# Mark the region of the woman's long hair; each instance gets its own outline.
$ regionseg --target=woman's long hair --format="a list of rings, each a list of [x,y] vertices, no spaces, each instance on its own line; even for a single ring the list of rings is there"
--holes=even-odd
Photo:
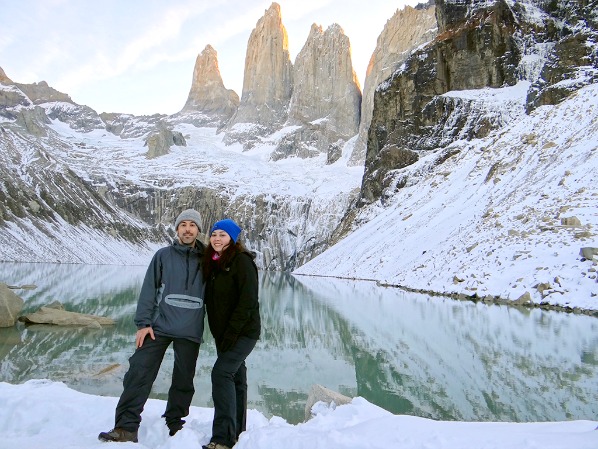
[[[239,240],[235,243],[231,239],[231,243],[224,250],[218,259],[214,261],[213,256],[216,252],[213,248],[210,242],[208,242],[206,250],[204,253],[203,268],[202,266],[203,276],[205,281],[209,280],[212,275],[218,271],[223,269],[230,265],[231,260],[235,257],[235,255],[241,252],[245,252],[253,256]]]

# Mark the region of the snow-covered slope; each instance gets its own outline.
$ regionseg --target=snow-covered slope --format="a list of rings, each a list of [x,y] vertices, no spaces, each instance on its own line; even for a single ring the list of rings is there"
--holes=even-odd
[[[598,248],[598,187],[596,183],[598,168],[598,84],[586,86],[559,105],[540,107],[528,116],[523,112],[527,82],[510,88],[452,92],[445,95],[475,99],[488,107],[503,108],[513,118],[510,124],[483,139],[455,142],[446,148],[432,152],[401,172],[406,185],[389,198],[360,210],[352,233],[323,254],[296,270],[294,274],[302,274],[371,279],[416,290],[459,294],[481,298],[517,300],[598,311],[597,262],[581,257],[581,247]]]
[[[0,212],[0,260],[12,261],[76,263],[146,264],[157,247],[165,245],[174,234],[171,223],[182,209],[193,207],[202,213],[204,233],[215,220],[228,216],[238,221],[244,229],[243,240],[257,255],[258,265],[263,268],[286,270],[294,268],[320,252],[358,193],[363,167],[348,167],[346,163],[352,150],[354,139],[344,146],[343,156],[333,164],[326,164],[326,154],[307,159],[293,158],[272,162],[269,157],[278,144],[295,127],[286,127],[264,139],[261,145],[246,152],[241,144],[226,145],[216,128],[199,128],[185,121],[181,115],[163,120],[185,138],[185,146],[173,145],[167,154],[149,159],[145,138],[154,129],[153,117],[129,118],[124,134],[116,135],[101,127],[75,126],[63,117],[77,116],[77,107],[67,103],[48,103],[43,106],[57,117],[39,126],[41,136],[23,132],[18,123],[0,117],[0,172],[7,182],[0,192],[5,207]],[[0,86],[0,93],[14,90],[13,86]],[[81,251],[81,241],[86,241],[85,249]],[[10,108],[8,115],[13,114],[17,108]]]

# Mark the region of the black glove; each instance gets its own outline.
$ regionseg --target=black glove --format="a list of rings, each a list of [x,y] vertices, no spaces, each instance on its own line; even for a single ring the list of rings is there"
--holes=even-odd
[[[238,336],[227,330],[224,334],[223,338],[218,347],[219,352],[225,352],[229,350],[234,346],[238,339]]]

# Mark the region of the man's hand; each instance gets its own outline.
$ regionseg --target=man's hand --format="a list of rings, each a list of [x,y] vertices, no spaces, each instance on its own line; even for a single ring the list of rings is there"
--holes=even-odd
[[[145,339],[148,334],[149,334],[152,340],[156,340],[153,331],[154,330],[150,327],[144,327],[146,328],[139,329],[137,330],[136,335],[136,348],[140,348],[142,346]]]

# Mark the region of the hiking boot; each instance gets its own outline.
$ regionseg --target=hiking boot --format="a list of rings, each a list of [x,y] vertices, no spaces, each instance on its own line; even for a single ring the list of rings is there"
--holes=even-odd
[[[230,449],[229,447],[223,444],[218,443],[214,442],[210,442],[208,445],[204,445],[203,444],[202,449]]]
[[[116,427],[108,432],[101,432],[98,437],[99,441],[110,442],[138,442],[138,431],[128,431],[121,428]]]
[[[166,423],[169,429],[169,436],[174,436],[177,432],[183,428],[183,425],[187,422],[184,420],[180,419],[178,420],[170,423]]]

